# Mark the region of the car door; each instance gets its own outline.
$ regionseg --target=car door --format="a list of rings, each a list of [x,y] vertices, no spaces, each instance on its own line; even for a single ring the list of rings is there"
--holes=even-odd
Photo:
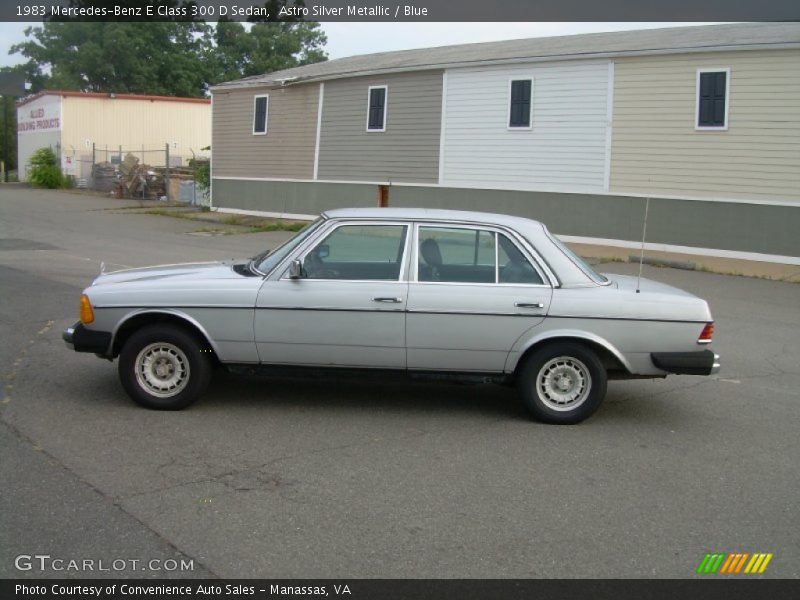
[[[409,286],[406,336],[408,369],[420,370],[502,372],[508,353],[518,338],[526,331],[542,322],[550,305],[552,288],[543,272],[510,233],[492,227],[420,223],[415,226],[412,278]]]
[[[302,261],[301,277],[291,279],[286,267],[272,279],[266,281],[258,294],[254,324],[257,349],[261,363],[328,366],[405,369],[405,312],[408,288],[406,258],[411,230],[410,223],[384,222],[336,222],[289,259]]]

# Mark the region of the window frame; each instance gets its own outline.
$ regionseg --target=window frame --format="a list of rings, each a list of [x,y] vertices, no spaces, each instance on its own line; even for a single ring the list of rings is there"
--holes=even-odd
[[[253,110],[252,131],[252,135],[267,135],[268,130],[269,110],[269,94],[259,94],[253,96]],[[264,126],[264,131],[256,131],[257,106],[258,100],[262,98],[266,99]]]
[[[445,222],[414,222],[413,239],[409,283],[422,285],[490,286],[548,288],[553,288],[549,274],[543,269],[539,257],[535,256],[524,247],[513,231],[492,225]],[[483,282],[419,281],[419,234],[421,228],[450,229],[462,229],[474,231],[486,231],[494,234],[495,244],[495,281],[491,283]],[[525,283],[499,282],[499,245],[497,235],[505,235],[517,248],[538,274],[542,282],[537,284]]]
[[[382,221],[362,220],[337,221],[329,227],[323,228],[313,239],[305,240],[306,244],[301,250],[290,257],[286,264],[282,266],[282,273],[279,279],[285,281],[359,283],[391,283],[406,282],[408,277],[408,261],[410,246],[410,241],[413,236],[413,224],[409,221]],[[293,260],[299,260],[303,263],[307,255],[311,252],[338,229],[345,226],[397,226],[406,228],[402,257],[400,263],[400,271],[397,279],[315,279],[308,278],[292,279],[288,276],[289,266]]]
[[[730,67],[698,67],[696,71],[695,111],[694,122],[694,129],[697,131],[727,131],[729,126],[729,114],[730,92],[731,71]],[[719,126],[699,125],[700,110],[701,75],[704,73],[719,73],[723,71],[726,75],[724,116],[723,125]]]
[[[534,77],[525,75],[526,76],[516,76],[509,78],[507,100],[507,108],[506,129],[509,131],[532,131],[533,127],[534,86]],[[528,117],[528,126],[511,126],[512,93],[513,83],[516,81],[530,81],[531,90],[530,91],[530,97]]]
[[[366,120],[366,133],[377,133],[386,132],[386,127],[388,111],[388,85],[384,84],[382,85],[374,85],[368,86]],[[383,114],[382,127],[379,129],[370,127],[370,116],[371,98],[372,90],[376,89],[384,89],[384,97]]]

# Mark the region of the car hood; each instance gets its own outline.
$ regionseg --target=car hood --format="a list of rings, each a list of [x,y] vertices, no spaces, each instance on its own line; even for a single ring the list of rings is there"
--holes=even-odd
[[[140,282],[166,280],[173,281],[221,279],[233,279],[242,277],[233,269],[233,265],[243,261],[229,261],[174,264],[122,270],[102,274],[95,279],[92,285],[101,285],[113,283]]]

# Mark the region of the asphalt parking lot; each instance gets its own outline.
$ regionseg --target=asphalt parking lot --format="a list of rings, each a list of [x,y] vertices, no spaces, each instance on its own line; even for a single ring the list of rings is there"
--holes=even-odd
[[[500,387],[281,380],[218,375],[205,399],[187,411],[166,414],[138,408],[124,395],[113,364],[66,350],[60,332],[76,320],[78,295],[105,262],[111,268],[253,255],[290,235],[282,232],[218,236],[193,235],[199,224],[180,219],[116,212],[126,201],[0,186],[1,367],[5,377],[0,428],[0,577],[103,576],[109,573],[20,571],[13,566],[17,555],[47,554],[62,558],[193,560],[192,572],[166,572],[127,567],[110,575],[257,577],[692,577],[705,552],[774,552],[774,557],[763,577],[800,577],[800,285],[708,273],[644,267],[644,276],[682,287],[709,300],[716,319],[715,349],[722,355],[722,371],[715,377],[673,377],[656,381],[611,382],[605,403],[589,421],[574,427],[548,426],[529,421],[513,390]],[[609,262],[601,270],[635,274],[636,265]]]

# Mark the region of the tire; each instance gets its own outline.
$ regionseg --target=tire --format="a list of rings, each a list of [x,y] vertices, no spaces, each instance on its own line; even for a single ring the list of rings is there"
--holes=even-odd
[[[558,424],[576,424],[591,416],[600,405],[606,394],[607,382],[607,373],[597,355],[590,349],[580,344],[572,342],[553,342],[537,350],[526,359],[517,379],[517,387],[525,405],[534,419],[547,423]]]
[[[197,338],[181,328],[169,324],[146,326],[132,334],[123,347],[119,357],[118,372],[123,388],[134,401],[147,408],[162,410],[178,410],[193,404],[206,389],[210,381],[212,369],[211,354],[207,352]]]

